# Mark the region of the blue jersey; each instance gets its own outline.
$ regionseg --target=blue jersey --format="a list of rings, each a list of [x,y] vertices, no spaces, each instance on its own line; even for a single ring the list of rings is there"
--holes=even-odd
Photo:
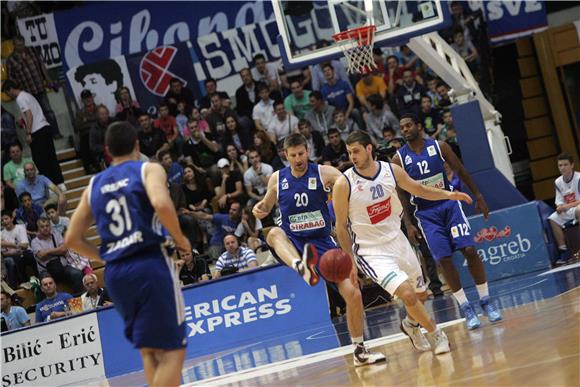
[[[331,218],[327,204],[328,193],[321,179],[319,165],[309,163],[307,172],[298,179],[292,175],[289,167],[284,168],[279,171],[278,182],[278,199],[280,211],[280,226],[288,235],[303,238],[328,238],[331,231]]]
[[[91,179],[89,187],[89,201],[92,212],[101,241],[100,252],[101,258],[107,262],[115,261],[141,255],[156,256],[163,257],[161,244],[165,241],[164,231],[150,202],[144,186],[143,177],[145,163],[140,161],[127,161],[115,166],[111,166]]]
[[[413,179],[424,185],[451,191],[452,189],[447,178],[444,167],[444,159],[441,153],[438,142],[432,139],[424,139],[424,146],[420,154],[415,153],[407,144],[400,148],[397,152],[401,161],[402,166],[409,176]],[[419,210],[443,204],[446,200],[433,201],[413,196],[411,196],[411,201]]]

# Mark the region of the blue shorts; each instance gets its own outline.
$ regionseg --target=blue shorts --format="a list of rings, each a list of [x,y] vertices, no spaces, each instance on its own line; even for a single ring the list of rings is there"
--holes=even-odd
[[[159,255],[154,257],[136,257],[107,263],[105,270],[105,283],[115,307],[125,322],[125,336],[137,348],[150,348],[168,350],[184,348],[187,344],[185,318],[181,289],[172,274],[171,263],[168,258]]]
[[[423,234],[434,259],[438,262],[442,258],[451,256],[454,251],[474,245],[472,238],[470,225],[462,209],[459,201],[449,200],[441,204],[425,209],[416,211],[415,215],[418,221],[418,224]]]

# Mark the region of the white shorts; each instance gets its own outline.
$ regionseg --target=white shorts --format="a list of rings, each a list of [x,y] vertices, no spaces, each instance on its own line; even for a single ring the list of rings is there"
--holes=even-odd
[[[403,233],[399,232],[396,238],[386,243],[381,244],[383,252],[381,255],[364,255],[364,251],[359,252],[355,255],[358,268],[393,296],[399,286],[405,281],[410,280],[412,285],[417,293],[425,292],[427,288],[422,273],[421,267],[416,254],[412,247]]]
[[[575,213],[576,207],[573,207],[561,213],[559,213],[556,211],[552,213],[549,217],[549,219],[553,221],[562,227],[566,223],[570,221],[575,219]]]

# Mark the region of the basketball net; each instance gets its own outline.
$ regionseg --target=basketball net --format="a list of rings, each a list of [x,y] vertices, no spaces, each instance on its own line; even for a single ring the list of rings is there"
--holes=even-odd
[[[333,35],[333,39],[339,44],[347,60],[347,71],[352,74],[357,73],[367,74],[377,67],[373,57],[374,36],[376,29],[376,25],[367,25],[362,27],[346,30]]]

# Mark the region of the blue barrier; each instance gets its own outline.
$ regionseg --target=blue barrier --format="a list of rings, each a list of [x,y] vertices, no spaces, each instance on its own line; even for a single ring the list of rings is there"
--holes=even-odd
[[[546,244],[541,220],[536,201],[525,204],[491,212],[488,221],[484,220],[482,215],[475,216],[469,218],[474,245],[482,258],[487,275],[488,281],[492,281],[534,271],[550,268],[550,257]],[[473,286],[474,282],[468,270],[467,263],[460,251],[453,254],[454,263],[460,274],[461,282],[464,287]]]

